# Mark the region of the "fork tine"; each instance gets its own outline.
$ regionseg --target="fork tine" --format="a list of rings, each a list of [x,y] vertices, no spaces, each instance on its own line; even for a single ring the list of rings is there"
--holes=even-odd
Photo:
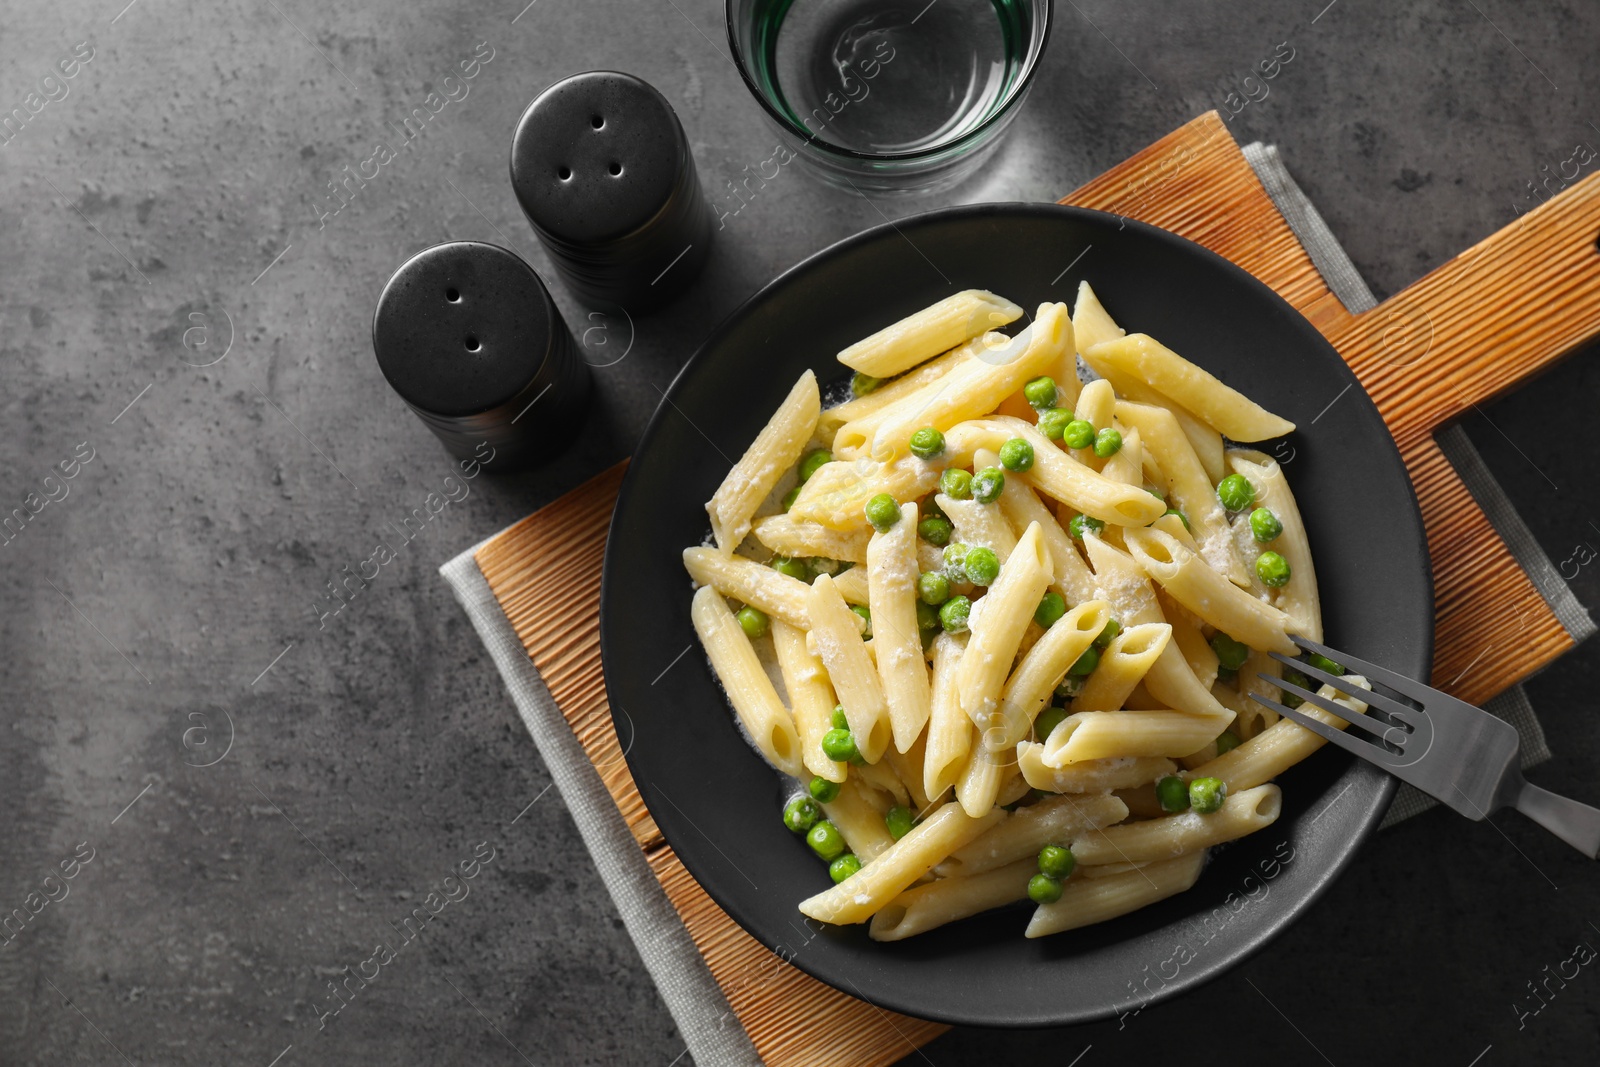
[[[1322,721],[1295,709],[1252,693],[1251,699],[1312,731],[1330,742],[1363,759],[1394,771],[1397,761],[1393,754],[1376,742],[1368,741],[1335,728]]]
[[[1319,693],[1299,686],[1287,681],[1267,677],[1265,680],[1312,703],[1323,710],[1363,729],[1381,739],[1390,731],[1399,728],[1392,724],[1357,711]]]
[[[1414,727],[1418,726],[1417,711],[1386,695],[1367,688],[1351,685],[1339,676],[1278,653],[1267,653],[1271,658],[1322,684],[1331,685],[1337,690],[1355,698]],[[1274,684],[1280,684],[1269,676],[1265,679]]]
[[[1292,633],[1289,638],[1298,646],[1307,651],[1323,655],[1334,662],[1360,673],[1373,682],[1379,682],[1418,701],[1425,701],[1429,688],[1423,684],[1368,661],[1357,658]],[[1304,670],[1305,665],[1297,663],[1295,668]]]

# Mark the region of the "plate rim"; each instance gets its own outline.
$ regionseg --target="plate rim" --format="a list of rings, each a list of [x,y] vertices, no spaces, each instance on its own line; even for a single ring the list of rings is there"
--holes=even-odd
[[[892,233],[916,248],[906,231],[954,220],[1004,216],[1073,217],[1093,225],[1132,229],[1185,255],[1196,255],[1292,312],[1312,342],[1327,348],[1388,431],[1377,405],[1340,353],[1297,307],[1259,278],[1208,247],[1172,231],[1119,214],[1055,202],[999,201],[937,208],[867,227],[808,254],[770,279],[717,322],[673,376],[635,445],[634,452],[656,433],[686,375],[706,359],[713,344],[797,276]],[[1358,773],[1375,782],[1376,790],[1356,832],[1345,837],[1329,865],[1316,873],[1315,882],[1290,908],[1273,913],[1226,963],[1175,978],[1137,1003],[1139,1010],[1198,989],[1255,956],[1313,908],[1346,873],[1387,812],[1400,783],[1397,778],[1346,754]],[[1048,1014],[1016,1012],[999,1019],[925,1008],[893,991],[887,995],[845,989],[812,967],[805,954],[789,952],[784,957],[801,971],[830,988],[906,1016],[953,1025],[1002,1030],[1084,1025],[1122,1014],[1117,1008],[1057,1009]],[[1391,429],[1387,445],[1403,468],[1407,501],[1416,520],[1416,550],[1429,598],[1421,644],[1424,676],[1431,673],[1435,651],[1436,622],[1433,607],[1436,592],[1426,531],[1415,486]],[[613,589],[614,554],[621,551],[615,538],[620,513],[639,475],[631,456],[613,507],[603,559],[598,612],[602,681],[612,658],[607,606]],[[739,903],[705,884],[680,856],[685,871],[707,895],[746,934],[777,955],[781,946],[753,928]],[[650,791],[645,778],[635,772],[631,753],[624,753],[634,785],[667,845],[674,844],[646,794]],[[620,728],[607,685],[608,703],[614,729]]]

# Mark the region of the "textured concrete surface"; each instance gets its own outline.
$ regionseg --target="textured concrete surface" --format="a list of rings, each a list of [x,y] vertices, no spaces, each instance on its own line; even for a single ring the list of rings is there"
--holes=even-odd
[[[0,487],[6,512],[33,493],[57,496],[1,550],[0,912],[38,903],[38,915],[0,950],[0,1064],[683,1064],[682,1047],[495,676],[435,570],[443,560],[629,453],[664,385],[714,323],[777,270],[887,215],[978,199],[1051,199],[1213,105],[1284,41],[1297,57],[1232,123],[1239,138],[1273,140],[1376,290],[1389,294],[1512,218],[1527,186],[1600,135],[1593,56],[1600,15],[1591,4],[1242,2],[1227,5],[1064,3],[1044,70],[1004,152],[982,177],[946,197],[873,205],[825,190],[791,168],[728,223],[701,282],[669,311],[637,323],[629,357],[596,373],[598,400],[580,444],[537,472],[474,483],[352,603],[320,629],[314,608],[326,583],[368,555],[384,524],[419,506],[451,470],[447,457],[381,381],[367,339],[379,286],[408,252],[450,237],[505,242],[549,274],[507,187],[505,155],[515,116],[540,87],[579,68],[625,68],[657,84],[680,111],[713,202],[737,207],[725,184],[775,144],[725,56],[716,0],[315,5],[302,0],[11,3],[0,6],[0,111],[24,106],[30,121],[0,148]],[[1315,912],[1259,956],[1201,993],[1118,1024],[1034,1034],[953,1033],[907,1062],[1219,1062],[1592,1063],[1600,1037],[1600,976],[1567,963],[1579,941],[1600,947],[1600,873],[1514,814],[1483,826],[1435,812],[1379,837]],[[1594,371],[1587,355],[1473,418],[1470,429],[1558,562],[1600,535]],[[1598,652],[1588,646],[1531,684],[1557,758],[1535,775],[1542,784],[1596,800]],[[326,186],[475,54],[478,74],[336,215]],[[427,931],[406,941],[404,920],[464,862],[475,874]],[[381,975],[319,1030],[331,979],[377,964]],[[1573,564],[1580,596],[1600,598],[1600,567]],[[602,363],[623,337],[591,335]],[[592,325],[573,302],[558,293],[571,324]],[[382,939],[395,958],[367,964]],[[1492,649],[1483,670],[1517,655]]]

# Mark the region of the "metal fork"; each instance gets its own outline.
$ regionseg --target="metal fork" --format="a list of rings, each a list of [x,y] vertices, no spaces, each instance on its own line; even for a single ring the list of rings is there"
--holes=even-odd
[[[1374,685],[1379,683],[1421,705],[1418,709],[1382,693],[1350,685],[1342,677],[1276,652],[1271,657],[1307,677],[1367,703],[1370,714],[1359,713],[1295,683],[1260,675],[1261,679],[1297,696],[1357,728],[1345,732],[1304,712],[1252,693],[1252,699],[1405,781],[1470,819],[1482,820],[1495,811],[1510,805],[1592,859],[1600,857],[1600,810],[1558,795],[1524,781],[1519,764],[1520,739],[1514,727],[1490,713],[1395,672],[1292,634],[1294,644],[1365,676]]]

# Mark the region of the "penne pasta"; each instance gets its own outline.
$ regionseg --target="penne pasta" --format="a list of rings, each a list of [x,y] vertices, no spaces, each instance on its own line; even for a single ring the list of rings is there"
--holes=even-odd
[[[789,775],[798,776],[804,772],[799,738],[788,709],[784,707],[750,643],[720,593],[709,587],[703,587],[694,595],[691,612],[693,624],[713,668],[750,740],[772,766]]]
[[[1117,368],[1168,396],[1182,398],[1187,408],[1227,438],[1242,442],[1255,442],[1283,436],[1295,429],[1294,424],[1271,413],[1145,334],[1130,334],[1090,348],[1085,358]]]
[[[1001,701],[1002,689],[1029,621],[1052,577],[1050,560],[1044,549],[1039,526],[1031,525],[1004,561],[999,576],[969,616],[970,638],[958,669],[957,683],[962,709],[982,732],[1001,725],[995,717]],[[1002,727],[1001,732],[1009,736],[1010,730]]]
[[[1028,881],[1037,870],[1035,858],[1030,857],[1007,866],[969,876],[943,878],[907,889],[881,908],[871,919],[868,931],[870,938],[879,941],[897,941],[926,932],[957,920],[1028,898]]]
[[[834,408],[824,410],[819,418],[818,433],[825,440],[831,439],[834,459],[846,460],[865,458],[878,423],[882,421],[882,413],[900,401],[944,377],[960,362],[973,358],[981,358],[1010,344],[1012,339],[1004,333],[991,332],[966,342],[941,356],[881,385],[877,389]]]
[[[1006,750],[992,750],[984,742],[983,734],[977,727],[969,725],[969,751],[967,760],[954,784],[955,797],[965,811],[974,818],[998,805],[1002,787],[1015,769],[1013,752]]]
[[[861,755],[868,762],[876,762],[890,742],[891,734],[887,702],[878,673],[857,630],[858,616],[850,610],[834,587],[829,575],[819,575],[809,589],[808,608],[811,619],[810,635],[827,670]]]
[[[823,812],[839,831],[851,852],[864,864],[869,864],[891,846],[895,841],[886,826],[882,811],[869,800],[858,780],[854,777],[844,780],[836,799],[822,804]]]
[[[923,786],[925,795],[931,799],[940,798],[955,785],[967,765],[974,729],[961,708],[956,683],[957,668],[964,649],[964,636],[941,633],[934,639],[932,651],[931,710],[925,755]]]
[[[900,893],[929,873],[936,864],[993,825],[1005,813],[993,810],[978,818],[969,817],[959,804],[951,803],[942,806],[846,881],[801,902],[798,907],[802,913],[815,920],[836,924],[864,923]]]
[[[1094,577],[1069,536],[1051,511],[1036,495],[1025,475],[1007,476],[999,506],[1013,529],[1026,529],[1033,524],[1037,524],[1052,563],[1053,577],[1051,587],[1061,594],[1068,605],[1076,605],[1095,598]]]
[[[816,557],[858,563],[866,563],[866,549],[871,532],[870,527],[847,531],[835,529],[802,519],[789,511],[757,519],[753,525],[752,532],[757,540],[776,555],[801,558]]]
[[[790,710],[800,744],[801,759],[807,772],[834,782],[843,782],[846,778],[846,766],[828,758],[821,749],[822,736],[831,728],[832,711],[836,701],[821,661],[806,649],[806,632],[780,619],[772,619],[770,624],[776,655],[789,701]]]
[[[1112,862],[1144,863],[1158,861],[1198,851],[1247,835],[1274,823],[1281,812],[1281,791],[1275,785],[1263,785],[1228,795],[1217,812],[1205,816],[1192,811],[1087,832],[1070,846],[1079,863],[1089,866]]]
[[[1234,585],[1170,536],[1150,530],[1129,531],[1127,538],[1129,551],[1135,562],[1175,600],[1209,624],[1251,647],[1291,655],[1298,655],[1298,649],[1288,637],[1289,617]]]
[[[954,528],[954,534],[951,540],[972,546],[981,545],[991,548],[1001,559],[1007,558],[1016,546],[1017,537],[1002,510],[991,504],[984,504],[972,499],[954,499],[939,493],[934,501],[950,520]]]
[[[787,397],[740,459],[730,470],[706,506],[716,544],[724,555],[731,553],[748,534],[755,511],[771,493],[785,473],[799,460],[806,443],[813,437],[820,410],[820,396],[815,374],[808,369],[801,376]]]
[[[1290,719],[1280,719],[1274,724],[1235,748],[1195,768],[1191,774],[1195,777],[1211,776],[1223,780],[1230,792],[1239,792],[1270,781],[1327,743],[1320,735]],[[1348,722],[1308,701],[1299,707],[1303,713],[1337,729],[1345,729]],[[1337,693],[1331,686],[1323,686],[1319,692],[1355,712],[1366,712],[1367,704],[1354,697]],[[1341,680],[1344,684],[1370,689],[1370,684],[1362,676],[1348,675]]]
[[[1106,601],[1092,600],[1073,608],[1051,626],[1020,660],[1006,682],[994,722],[997,728],[988,739],[994,747],[1011,747],[1026,737],[1036,717],[1047,704],[1068,670],[1089,648],[1111,619]]]
[[[1159,709],[1077,712],[1071,714],[1056,727],[1044,742],[1043,761],[1049,767],[1067,767],[1076,762],[1125,756],[1144,757],[1179,757],[1193,752],[1215,738],[1220,729],[1214,721],[1177,711]]]
[[[1135,687],[1139,684],[1165,650],[1174,634],[1174,627],[1163,623],[1147,623],[1123,629],[1101,653],[1099,664],[1090,674],[1068,709],[1072,712],[1114,710],[1122,708]]]
[[[806,605],[810,590],[803,582],[741,556],[725,556],[716,550],[704,547],[684,549],[683,557],[686,569],[695,583],[713,588],[719,593],[753,606],[767,615],[803,629],[810,628],[810,618]]]
[[[1298,507],[1277,462],[1260,452],[1234,451],[1229,453],[1229,463],[1233,471],[1247,478],[1256,490],[1256,506],[1269,509],[1282,525],[1282,532],[1268,545],[1257,546],[1263,549],[1269,548],[1283,556],[1290,566],[1290,577],[1287,583],[1272,592],[1273,605],[1290,617],[1293,632],[1317,642],[1323,641],[1319,593],[1309,544]]]
[[[1204,866],[1205,854],[1201,852],[1136,867],[1101,877],[1073,878],[1067,882],[1059,899],[1037,907],[1024,936],[1038,938],[1112,919],[1187,890],[1195,884]]]
[[[900,506],[900,520],[887,530],[873,533],[867,551],[869,601],[877,666],[887,703],[895,751],[905,753],[923,731],[930,717],[930,686],[922,650],[916,610],[919,569],[916,556],[918,509],[914,502]]]
[[[1024,857],[1035,856],[1044,845],[1055,844],[1064,846],[1084,833],[1120,822],[1127,816],[1127,807],[1117,798],[1107,795],[1090,797],[1060,796],[1045,798],[1009,814],[967,845],[952,853],[939,867],[940,873],[947,876],[966,876],[1004,866]]]
[[[884,464],[868,460],[836,461],[823,464],[802,486],[788,513],[797,520],[813,522],[840,531],[857,533],[870,529],[865,514],[865,503],[877,494],[887,494],[897,500],[917,499],[931,491],[939,480],[938,468],[908,455],[897,462]]]
[[[1064,767],[1050,767],[1043,759],[1044,744],[1023,741],[1017,746],[1018,766],[1024,778],[1032,788],[1058,793],[1089,794],[1128,789],[1152,783],[1175,770],[1177,766],[1169,759],[1158,757],[1121,757],[1077,762]]]
[[[1022,316],[1023,308],[985,290],[965,290],[945,298],[849,346],[838,354],[839,362],[862,374],[880,378],[888,378],[906,371],[963,342],[1009,324]]]
[[[832,576],[835,589],[848,604],[867,606],[869,599],[869,586],[866,568],[857,566],[840,572]]]

